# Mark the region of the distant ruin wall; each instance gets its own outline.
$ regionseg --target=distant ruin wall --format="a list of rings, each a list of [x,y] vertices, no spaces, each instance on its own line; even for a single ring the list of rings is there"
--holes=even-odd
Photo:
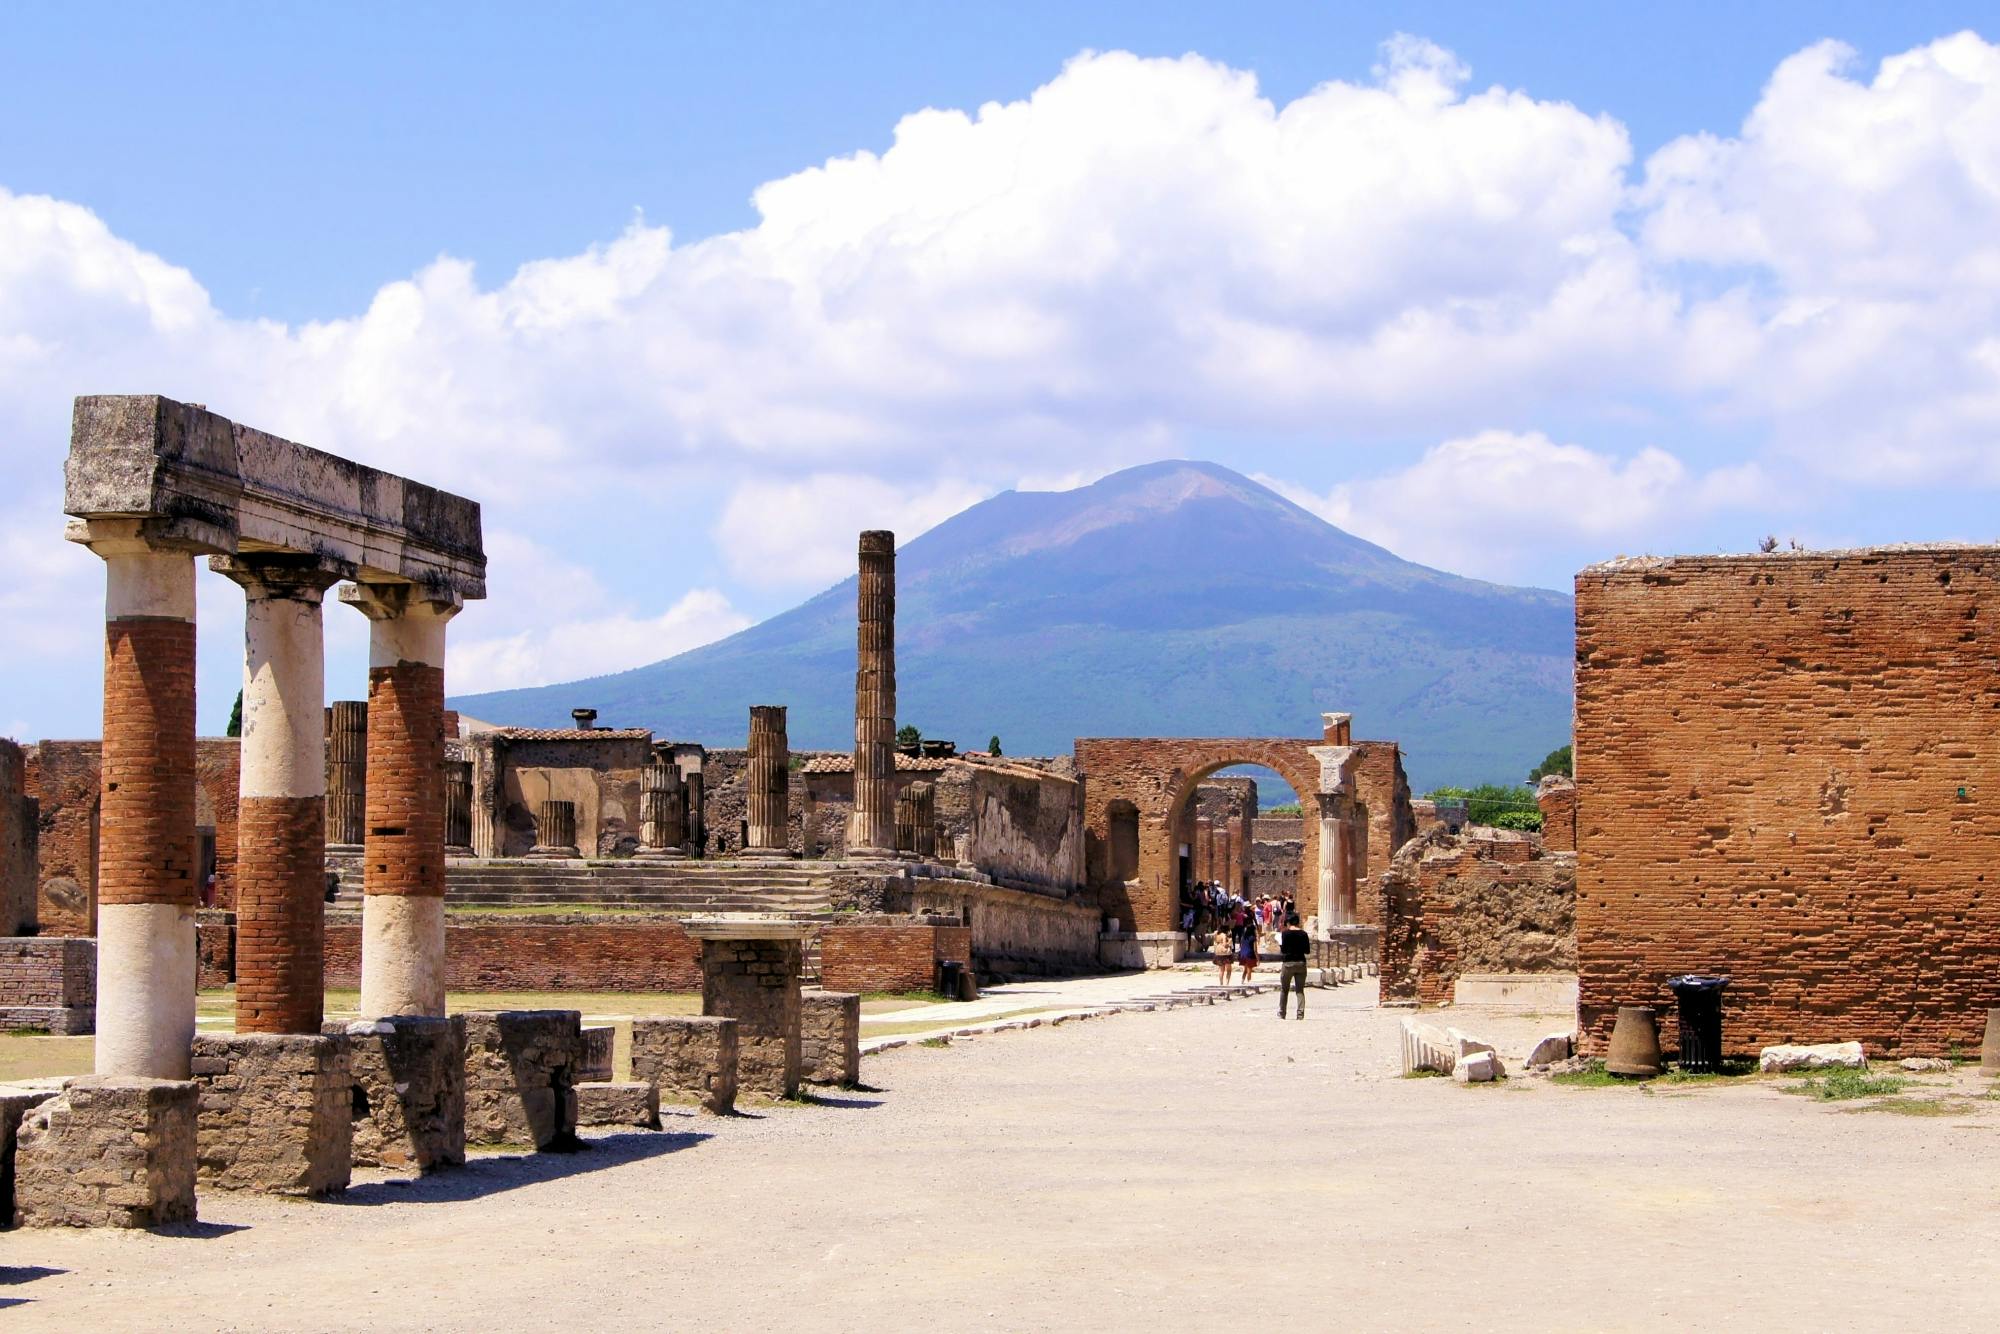
[[[483,917],[453,912],[446,921],[446,987],[452,991],[541,990],[672,992],[700,991],[702,977],[699,945],[675,919],[660,917],[611,917],[601,914],[555,918]],[[325,952],[326,986],[333,988],[358,988],[360,971],[360,923],[350,914],[327,919]]]
[[[892,910],[970,920],[972,953],[981,967],[998,972],[1066,973],[1097,970],[1100,910],[1089,902],[1056,900],[1042,894],[967,882],[918,879],[900,883],[904,891],[890,897]]]
[[[1455,836],[1439,827],[1406,844],[1379,883],[1378,904],[1383,931],[1380,963],[1381,997],[1431,1004],[1450,1003],[1458,977],[1464,974],[1570,972],[1576,968],[1576,860],[1571,853],[1547,853],[1533,836],[1474,829]]]
[[[1049,776],[981,767],[970,770],[967,797],[969,806],[968,859],[980,872],[1002,879],[1066,891],[1083,886],[1084,836],[1079,784]]]
[[[1666,979],[1687,972],[1726,972],[1725,1046],[1738,1054],[1772,1043],[1862,1040],[1874,1055],[1944,1054],[1951,1045],[1976,1050],[1988,1007],[2000,1006],[2000,905],[1993,854],[2000,835],[2000,548],[1954,548],[1627,560],[1591,568],[1576,577],[1577,655],[1576,766],[1581,1035],[1587,1050],[1602,1051],[1618,1005],[1673,1006]]]

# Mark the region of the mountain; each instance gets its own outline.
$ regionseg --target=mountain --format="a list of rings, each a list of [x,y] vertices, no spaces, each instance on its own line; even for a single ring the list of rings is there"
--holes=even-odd
[[[1571,733],[1572,601],[1563,593],[1482,583],[1413,564],[1339,529],[1255,482],[1213,463],[1163,462],[1129,469],[1069,492],[1002,492],[902,546],[898,558],[898,716],[930,736],[981,747],[996,733],[1010,754],[1065,753],[1076,736],[1312,736],[1322,710],[1352,711],[1356,737],[1399,740],[1416,790],[1445,782],[1516,781]],[[790,743],[797,749],[851,747],[856,593],[852,577],[800,606],[729,638],[652,665],[588,681],[462,697],[453,706],[496,724],[565,725],[572,706],[596,707],[605,725],[650,726],[660,735],[742,746],[751,703],[789,704]]]

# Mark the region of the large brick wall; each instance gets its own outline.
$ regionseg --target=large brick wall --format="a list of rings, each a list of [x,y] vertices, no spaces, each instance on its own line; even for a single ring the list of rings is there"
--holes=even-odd
[[[821,933],[821,985],[824,990],[852,992],[902,992],[928,990],[935,986],[937,962],[950,959],[969,964],[973,961],[971,928],[920,924],[902,925],[828,925]]]
[[[1547,852],[1533,836],[1487,830],[1454,836],[1440,826],[1403,845],[1376,894],[1382,928],[1380,961],[1381,997],[1436,1005],[1451,1002],[1457,977],[1469,973],[1569,972],[1576,967],[1575,887],[1576,865],[1573,854]]]
[[[1688,971],[1726,972],[1725,1046],[1739,1054],[1773,1042],[1860,1039],[1876,1054],[1942,1054],[1950,1044],[1976,1049],[1987,1009],[2000,1001],[2000,837],[2000,548],[1958,548],[1632,560],[1591,567],[1576,578],[1577,656],[1576,766],[1581,1037],[1588,1049],[1601,1051],[1620,1003],[1672,1007],[1666,979]]]
[[[446,931],[446,987],[453,991],[544,990],[679,992],[701,989],[700,945],[671,918],[586,916],[558,918],[483,917],[454,913],[448,917]],[[326,985],[341,988],[358,988],[360,972],[360,923],[350,916],[327,919],[325,949]]]

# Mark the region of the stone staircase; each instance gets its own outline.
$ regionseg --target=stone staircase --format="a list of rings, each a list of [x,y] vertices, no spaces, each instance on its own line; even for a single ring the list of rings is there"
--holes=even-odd
[[[869,865],[831,861],[621,860],[451,859],[446,868],[446,900],[451,909],[576,907],[668,913],[759,912],[818,914],[830,911],[837,881],[881,870]],[[337,867],[341,883],[335,906],[359,907],[361,898],[361,870],[359,864]]]

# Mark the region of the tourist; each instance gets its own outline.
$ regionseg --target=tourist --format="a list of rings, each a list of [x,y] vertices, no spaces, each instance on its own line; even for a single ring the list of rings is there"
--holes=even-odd
[[[1295,912],[1287,915],[1285,928],[1280,938],[1280,994],[1279,1015],[1281,1020],[1287,1017],[1287,1002],[1290,991],[1296,987],[1298,997],[1297,1016],[1300,1021],[1304,1019],[1307,961],[1310,951],[1310,938],[1301,927],[1299,916]]]
[[[1219,985],[1226,986],[1230,985],[1234,959],[1234,942],[1229,931],[1218,925],[1211,939],[1211,955],[1218,969]]]
[[[1237,952],[1237,960],[1242,972],[1242,980],[1246,985],[1252,983],[1258,962],[1258,930],[1253,920],[1240,930]]]

